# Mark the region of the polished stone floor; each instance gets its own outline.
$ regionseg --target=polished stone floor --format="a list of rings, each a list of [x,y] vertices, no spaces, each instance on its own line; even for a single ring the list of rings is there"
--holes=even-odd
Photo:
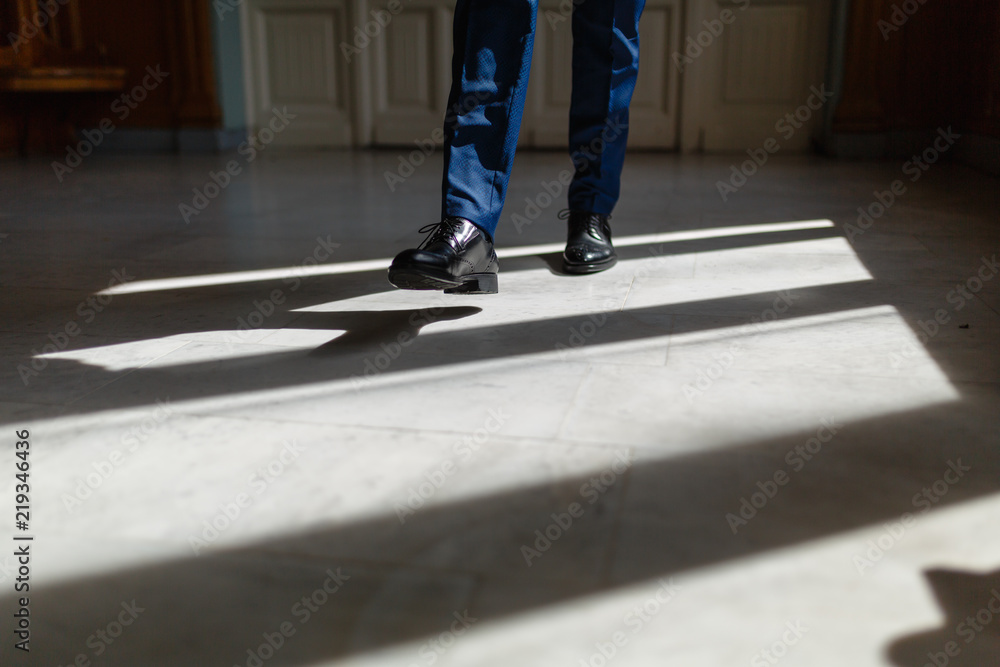
[[[740,666],[996,665],[1000,651],[1000,469],[1000,198],[996,180],[961,165],[938,163],[913,183],[898,162],[862,163],[777,155],[724,201],[716,184],[732,175],[730,157],[630,155],[614,227],[622,261],[610,271],[586,278],[558,275],[561,154],[520,154],[498,239],[501,256],[500,294],[480,297],[394,291],[384,277],[390,256],[421,239],[415,229],[437,219],[438,155],[397,181],[398,153],[270,153],[222,177],[228,157],[92,157],[59,180],[46,160],[0,162],[0,269],[2,281],[0,420],[4,422],[0,567],[4,665],[233,666]],[[30,535],[30,655],[12,648],[17,566],[11,534]],[[30,526],[15,530],[15,431],[30,431]]]

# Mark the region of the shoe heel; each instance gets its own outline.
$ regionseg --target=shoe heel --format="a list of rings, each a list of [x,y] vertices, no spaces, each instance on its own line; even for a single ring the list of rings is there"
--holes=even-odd
[[[470,274],[461,278],[462,283],[455,287],[444,290],[445,294],[493,294],[498,293],[498,281],[497,274],[493,273],[482,273],[478,274]]]

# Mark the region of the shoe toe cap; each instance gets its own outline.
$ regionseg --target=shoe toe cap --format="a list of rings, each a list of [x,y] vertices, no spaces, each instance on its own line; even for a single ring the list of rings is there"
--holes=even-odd
[[[614,249],[589,246],[585,245],[576,245],[567,247],[564,253],[564,257],[568,262],[575,263],[589,263],[598,262],[606,260],[614,254]]]
[[[417,249],[410,249],[399,253],[393,260],[391,267],[396,269],[410,267],[416,267],[448,269],[448,260],[443,256]]]

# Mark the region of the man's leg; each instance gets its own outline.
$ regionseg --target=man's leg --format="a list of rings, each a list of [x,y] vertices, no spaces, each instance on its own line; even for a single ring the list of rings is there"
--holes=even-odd
[[[459,0],[455,12],[452,82],[445,125],[444,167],[442,217],[454,216],[468,219],[492,235],[500,218],[519,132],[528,81],[537,11],[537,0]]]
[[[570,116],[570,153],[577,170],[569,189],[568,202],[570,210],[610,215],[618,199],[628,133],[629,107],[638,72],[639,44],[638,24],[645,0],[584,0],[574,7],[572,19],[573,37],[573,80]]]
[[[430,233],[419,248],[401,252],[389,268],[389,280],[397,287],[408,289],[442,289],[448,292],[471,293],[496,293],[498,264],[492,241],[504,202],[521,120],[528,80],[537,12],[537,0],[458,0],[455,12],[452,84],[444,126],[445,140],[441,222],[421,229]]]
[[[569,149],[576,170],[568,191],[568,232],[562,267],[567,273],[586,274],[605,270],[616,264],[617,256],[611,241],[610,215],[619,197],[620,181],[627,141],[630,103],[638,72],[639,46],[638,24],[645,0],[584,0],[574,6],[572,19],[573,39],[573,82],[570,115]]]

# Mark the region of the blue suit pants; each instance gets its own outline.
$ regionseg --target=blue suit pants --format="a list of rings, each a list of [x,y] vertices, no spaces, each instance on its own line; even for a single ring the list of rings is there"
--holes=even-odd
[[[444,167],[442,215],[467,218],[493,236],[498,224],[506,195],[527,90],[537,16],[537,0],[458,0],[454,19],[452,83],[444,126]],[[639,46],[638,24],[645,0],[575,0],[571,19],[573,39],[572,93],[569,123],[569,152],[576,170],[568,191],[569,209],[609,215],[619,198],[621,173],[627,141],[629,108],[638,70]]]

